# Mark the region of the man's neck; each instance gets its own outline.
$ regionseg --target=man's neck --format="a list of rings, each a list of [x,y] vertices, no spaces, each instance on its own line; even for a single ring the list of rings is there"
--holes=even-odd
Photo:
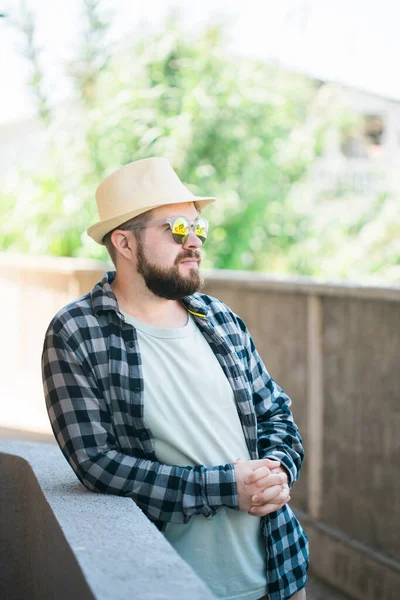
[[[186,325],[188,317],[187,311],[179,301],[163,299],[153,294],[140,279],[132,281],[123,280],[118,274],[111,284],[112,290],[116,297],[120,309],[141,321],[155,327],[165,328],[182,327]]]

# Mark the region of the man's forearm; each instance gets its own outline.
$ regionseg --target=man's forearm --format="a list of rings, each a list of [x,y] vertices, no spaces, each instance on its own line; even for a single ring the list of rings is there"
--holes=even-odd
[[[66,445],[58,440],[61,448],[70,465],[83,485],[93,492],[112,494],[131,497],[150,519],[165,522],[186,523],[195,515],[201,515],[210,519],[222,505],[237,510],[238,504],[236,481],[233,464],[220,465],[213,467],[206,467],[202,465],[184,467],[167,465],[154,461],[133,457],[113,449],[106,450],[108,451],[82,448],[71,455],[66,450]]]

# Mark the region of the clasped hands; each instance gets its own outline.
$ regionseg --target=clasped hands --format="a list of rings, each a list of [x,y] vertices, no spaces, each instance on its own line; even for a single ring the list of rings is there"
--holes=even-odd
[[[278,460],[265,459],[255,460],[245,460],[240,458],[233,462],[235,469],[239,503],[239,509],[248,512],[250,515],[258,517],[264,516],[279,509],[290,500],[290,492],[288,482],[288,476]]]

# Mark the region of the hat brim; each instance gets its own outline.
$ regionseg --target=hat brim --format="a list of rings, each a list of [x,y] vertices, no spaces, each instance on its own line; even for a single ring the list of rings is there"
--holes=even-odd
[[[160,204],[155,205],[129,211],[99,222],[91,226],[87,230],[87,234],[96,242],[101,245],[104,245],[103,238],[111,231],[131,219],[160,206]],[[170,204],[175,204],[193,202],[198,210],[202,210],[210,204],[216,201],[216,198],[210,197],[206,198],[202,197],[193,197],[186,199],[177,201],[176,199],[171,200]],[[165,202],[163,205],[169,203]]]

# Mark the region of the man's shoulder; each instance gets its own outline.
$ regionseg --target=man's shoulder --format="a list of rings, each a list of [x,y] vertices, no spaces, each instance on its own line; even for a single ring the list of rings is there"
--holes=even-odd
[[[50,321],[47,332],[51,331],[57,334],[69,335],[87,326],[95,321],[91,300],[91,293],[88,293],[70,302],[59,310]]]
[[[103,319],[103,315],[111,310],[115,311],[117,306],[116,301],[108,287],[115,275],[113,271],[107,271],[102,280],[96,283],[92,290],[67,304],[58,311],[51,320],[46,333],[50,333],[60,334],[64,337],[89,337],[94,333],[94,329],[101,325]]]
[[[193,300],[204,308],[205,312],[209,313],[222,312],[230,312],[233,314],[230,308],[220,299],[204,293],[197,292],[190,297],[191,302]]]
[[[197,292],[191,297],[197,301],[199,306],[202,306],[207,317],[219,324],[227,323],[231,323],[242,329],[243,321],[226,303],[219,299],[210,295]]]

